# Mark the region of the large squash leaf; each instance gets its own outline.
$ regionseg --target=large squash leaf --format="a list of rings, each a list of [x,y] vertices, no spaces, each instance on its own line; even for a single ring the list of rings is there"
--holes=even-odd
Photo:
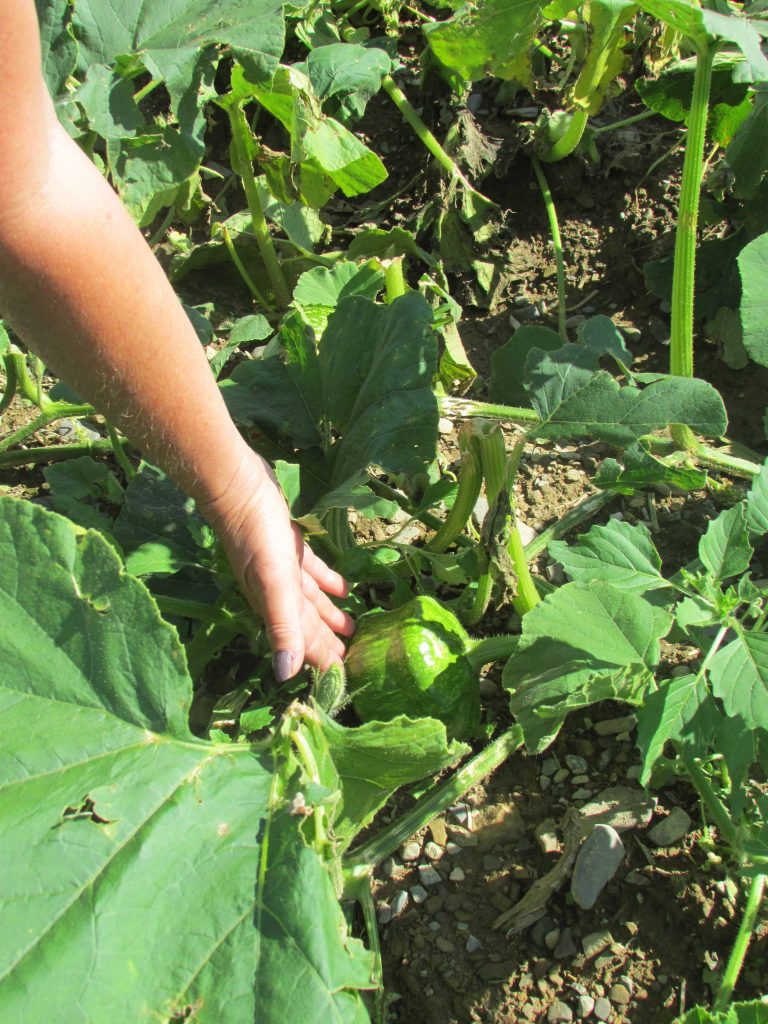
[[[281,749],[209,744],[190,735],[186,721],[192,692],[181,645],[140,582],[124,574],[115,552],[102,538],[30,504],[6,498],[0,502],[0,819],[5,866],[0,879],[0,1019],[26,1024],[121,1020],[127,1024],[193,1017],[202,1024],[366,1022],[368,1018],[359,990],[372,987],[372,959],[360,943],[348,936],[328,869],[304,836],[301,817],[291,813],[302,775]]]

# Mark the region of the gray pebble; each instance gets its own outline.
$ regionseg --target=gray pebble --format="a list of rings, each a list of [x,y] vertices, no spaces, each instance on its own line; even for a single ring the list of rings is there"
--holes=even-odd
[[[570,1007],[565,1003],[560,1000],[556,1000],[549,1008],[547,1016],[547,1022],[565,1022],[573,1020],[573,1013]]]
[[[554,758],[548,757],[541,762],[541,774],[548,777],[554,775],[558,769],[558,763]]]
[[[404,912],[408,905],[409,900],[408,893],[402,890],[396,894],[391,903],[391,915],[393,919],[399,916]]]
[[[556,959],[563,959],[575,956],[577,952],[577,947],[572,932],[570,928],[564,928],[554,949],[554,955]]]
[[[419,879],[422,885],[427,886],[438,884],[442,881],[440,874],[430,865],[420,865],[418,870],[419,874]]]
[[[555,852],[559,852],[560,846],[557,836],[556,827],[554,820],[550,818],[541,821],[535,830],[535,837],[542,852],[546,854]]]
[[[616,830],[610,826],[597,824],[580,848],[575,862],[571,885],[571,893],[578,906],[585,910],[591,909],[607,884],[615,875],[624,857],[624,846]]]
[[[428,897],[427,890],[420,885],[416,885],[410,888],[410,894],[415,904],[422,904]]]
[[[588,772],[588,764],[585,758],[574,754],[566,754],[564,758],[565,763],[572,773],[576,775],[584,774]]]
[[[445,851],[448,856],[456,856],[462,852],[462,847],[454,842],[449,840],[446,844]]]
[[[469,954],[479,951],[482,947],[481,942],[473,935],[469,935],[466,945],[466,950]]]
[[[402,845],[400,849],[400,853],[401,859],[405,862],[417,860],[421,853],[421,847],[419,843],[415,841],[409,841]]]
[[[451,872],[449,876],[449,880],[455,882],[463,882],[465,879],[465,873],[461,868],[457,866]]]
[[[538,535],[537,531],[532,527],[526,523],[518,521],[518,529],[523,545],[525,546],[532,542]]]
[[[427,858],[433,861],[441,860],[445,852],[436,842],[428,842],[424,849],[424,853]]]
[[[601,722],[595,722],[595,731],[598,736],[614,736],[618,733],[623,732],[631,732],[637,724],[637,715],[622,715],[622,718],[607,718]]]
[[[401,866],[393,857],[389,857],[383,862],[381,870],[383,875],[388,878],[392,878]]]
[[[591,996],[583,994],[578,997],[576,1008],[576,1016],[580,1019],[586,1019],[592,1014],[595,1004],[595,999]]]
[[[392,910],[390,905],[386,903],[381,903],[377,909],[377,920],[380,925],[386,925],[392,920]]]
[[[553,951],[557,946],[560,936],[560,928],[554,928],[544,936],[544,944],[548,950]]]
[[[688,814],[681,808],[676,806],[666,818],[656,824],[648,833],[648,838],[655,844],[662,847],[671,845],[683,837],[689,830],[691,826],[691,820]]]
[[[543,792],[549,789],[551,785],[551,780],[548,776],[540,775],[539,782],[540,788]]]
[[[466,103],[467,108],[471,113],[476,114],[482,106],[483,98],[482,93],[476,92],[468,96]]]
[[[613,937],[608,929],[602,929],[582,937],[582,948],[585,956],[589,959],[595,957],[613,944]]]
[[[558,770],[553,777],[553,781],[557,784],[561,783],[567,779],[570,773],[567,768],[563,767]]]
[[[574,775],[571,779],[571,783],[574,785],[583,785],[589,782],[589,777],[586,773],[581,775]]]
[[[443,952],[449,953],[455,951],[455,946],[451,941],[441,936],[437,936],[435,940],[435,946]]]
[[[599,997],[595,1001],[593,1012],[595,1017],[599,1020],[605,1022],[609,1020],[612,1014],[612,1010],[611,1005],[607,998],[603,997]]]
[[[573,799],[578,800],[587,800],[592,796],[593,792],[591,789],[585,788],[580,788],[575,790],[572,794]]]

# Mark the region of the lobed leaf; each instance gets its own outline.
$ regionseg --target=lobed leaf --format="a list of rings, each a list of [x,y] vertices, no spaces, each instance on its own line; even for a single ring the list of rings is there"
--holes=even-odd
[[[634,525],[611,519],[607,524],[594,526],[571,546],[562,541],[551,542],[548,548],[550,555],[562,564],[567,574],[573,579],[587,583],[591,580],[600,580],[612,583],[618,589],[640,593],[668,585],[661,573],[661,560],[647,528],[641,524]]]
[[[740,715],[749,728],[768,729],[768,635],[759,633],[748,633],[740,630],[735,639],[719,650],[712,660],[710,669],[713,691],[723,702],[727,713],[731,715]]]
[[[698,546],[699,557],[716,581],[720,582],[732,576],[739,575],[748,569],[753,552],[747,533],[745,505],[741,503],[720,513],[716,519],[710,522],[707,529]]]
[[[764,292],[765,282],[768,278],[768,232],[745,245],[737,258],[742,287],[742,294],[740,312],[744,346],[751,359],[763,366],[768,366],[768,313],[766,309]]]

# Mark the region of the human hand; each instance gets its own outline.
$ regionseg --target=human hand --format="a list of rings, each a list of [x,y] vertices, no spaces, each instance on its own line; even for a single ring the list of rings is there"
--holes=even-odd
[[[263,620],[273,656],[273,669],[278,680],[283,681],[295,675],[304,663],[323,669],[344,658],[345,648],[337,633],[349,638],[355,630],[352,618],[337,608],[327,595],[346,596],[348,586],[341,576],[329,568],[305,543],[298,527],[291,523],[288,508],[268,463],[246,447],[238,474],[223,495],[212,501],[199,503],[200,510],[218,534],[235,575],[249,602]]]

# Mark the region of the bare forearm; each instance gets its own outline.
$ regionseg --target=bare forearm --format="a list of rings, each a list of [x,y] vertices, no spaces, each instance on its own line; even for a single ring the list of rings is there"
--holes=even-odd
[[[203,501],[217,498],[236,473],[245,447],[227,413],[197,337],[162,270],[111,189],[63,131],[54,126],[50,136],[51,166],[55,171],[30,203],[0,224],[0,310],[24,340],[57,373],[100,410],[189,493]]]

